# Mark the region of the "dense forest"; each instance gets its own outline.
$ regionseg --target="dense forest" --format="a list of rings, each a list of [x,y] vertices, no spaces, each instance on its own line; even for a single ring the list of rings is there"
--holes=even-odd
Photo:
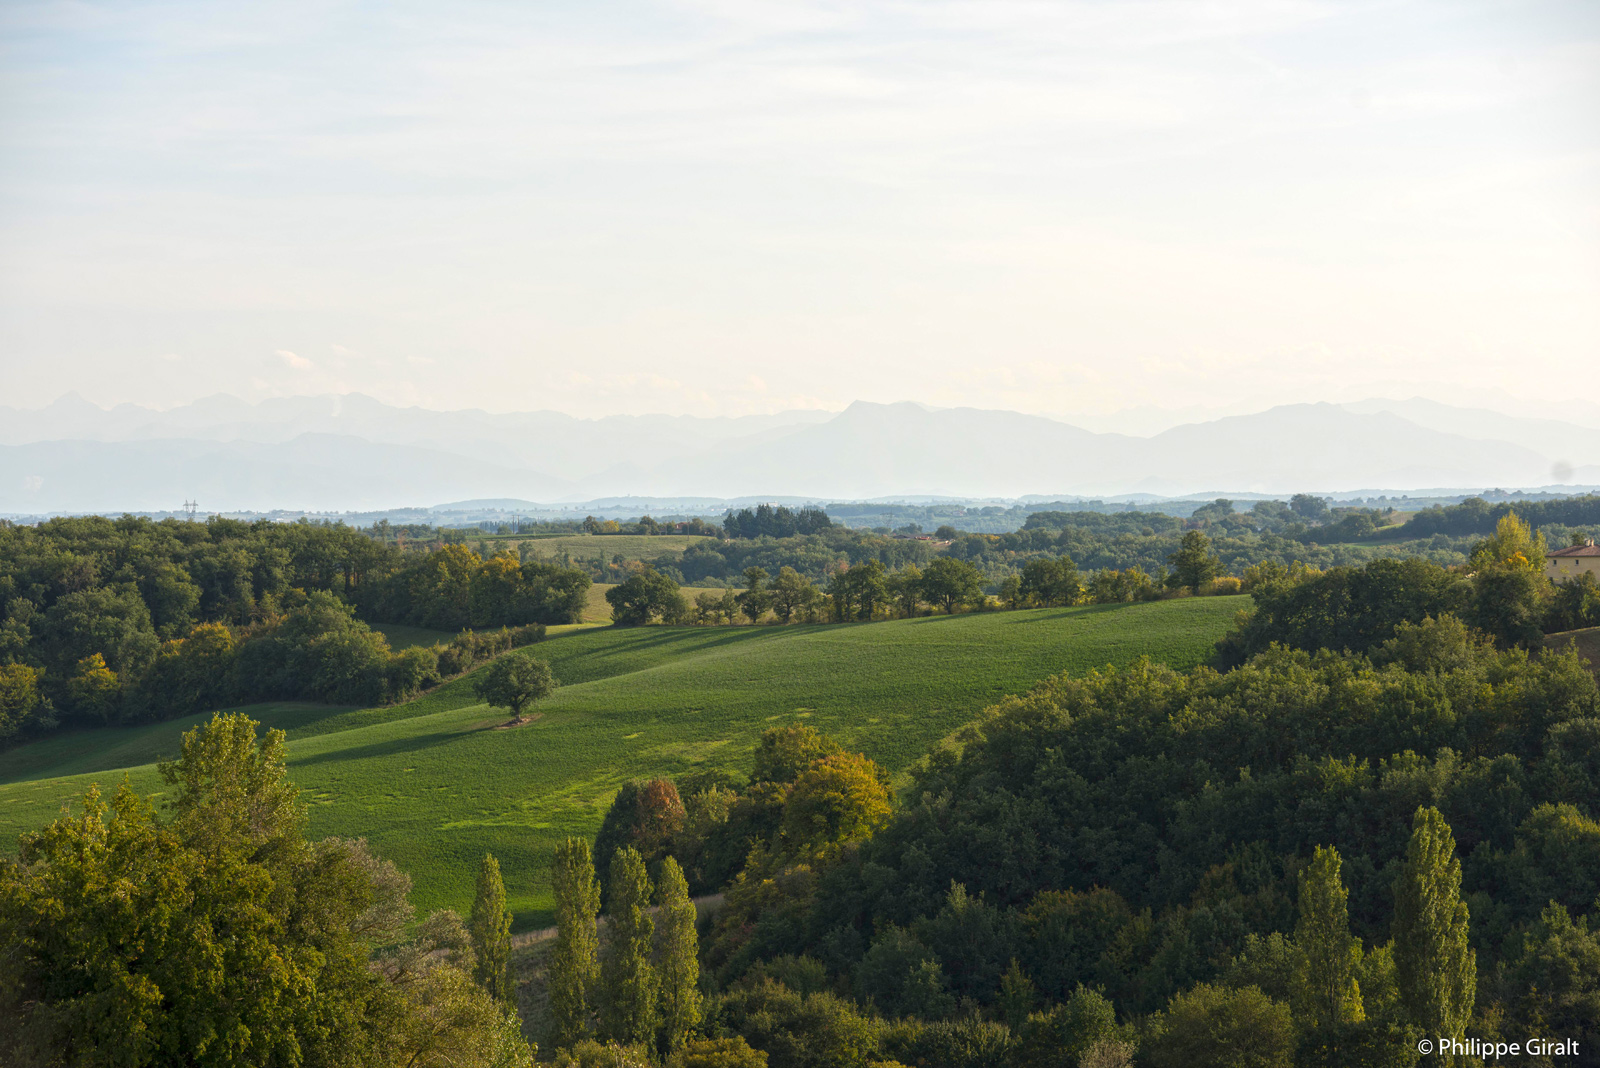
[[[586,601],[590,581],[584,572],[502,555],[485,559],[461,545],[416,545],[405,551],[345,526],[213,520],[204,523],[92,518],[56,519],[35,527],[0,524],[0,740],[22,731],[168,718],[225,704],[295,697],[364,705],[400,700],[505,649],[537,639],[546,624],[576,621]],[[486,633],[462,633],[450,643],[395,653],[369,623],[403,623],[454,631],[485,627]]]
[[[1501,646],[1451,615],[1407,623],[1402,610],[1364,632],[1363,652],[1269,648],[1230,670],[1177,673],[1155,664],[1049,681],[1001,703],[927,758],[898,793],[880,767],[804,726],[769,730],[746,779],[711,773],[632,784],[618,794],[593,849],[608,911],[616,916],[615,858],[633,854],[648,872],[682,870],[693,892],[726,894],[702,940],[705,1032],[764,1053],[772,1068],[899,1063],[937,1068],[1055,1065],[1272,1066],[1478,1063],[1419,1055],[1418,1039],[1567,1040],[1591,1050],[1600,1039],[1600,689],[1576,656]],[[614,1063],[647,1064],[648,1048],[625,1049],[655,1032],[631,1032],[568,1004],[552,1020],[556,1040],[611,1040]],[[1556,1047],[1519,1063],[1561,1065]]]

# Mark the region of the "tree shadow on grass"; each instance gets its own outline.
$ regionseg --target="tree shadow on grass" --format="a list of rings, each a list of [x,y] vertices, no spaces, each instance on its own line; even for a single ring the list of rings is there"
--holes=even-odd
[[[362,760],[403,754],[431,748],[461,737],[475,731],[442,731],[338,750],[302,758],[290,758],[289,763],[291,767],[337,762]]]

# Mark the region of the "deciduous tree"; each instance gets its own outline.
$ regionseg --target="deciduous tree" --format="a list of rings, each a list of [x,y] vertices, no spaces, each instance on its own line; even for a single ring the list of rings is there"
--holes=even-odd
[[[518,724],[524,722],[527,708],[534,702],[552,693],[560,685],[548,663],[522,653],[513,652],[503,655],[476,673],[473,678],[474,693],[489,705],[508,709]]]
[[[651,960],[654,924],[649,914],[650,885],[643,856],[629,846],[619,851],[612,860],[609,883],[609,905],[602,970],[604,993],[602,1018],[607,1036],[623,1043],[649,1043],[654,1037],[658,1005],[658,977]]]
[[[662,863],[657,889],[656,953],[655,965],[660,985],[659,1023],[662,1040],[660,1045],[669,1051],[681,1048],[701,1020],[701,1008],[696,907],[689,896],[687,881],[677,861],[669,856]]]
[[[1476,988],[1476,955],[1469,942],[1469,907],[1460,899],[1461,863],[1456,857],[1454,837],[1442,814],[1435,807],[1418,808],[1404,864],[1395,885],[1394,958],[1401,1001],[1413,1020],[1427,1035],[1462,1037],[1473,1010]]]
[[[568,838],[556,849],[552,877],[556,908],[557,936],[551,955],[547,982],[553,1043],[558,1046],[571,1046],[590,1032],[599,975],[597,917],[601,898],[589,845],[584,839]]]
[[[498,861],[492,854],[485,854],[481,862],[477,878],[475,898],[469,924],[475,958],[475,978],[491,996],[502,1002],[510,1003],[513,997],[509,969],[511,916],[506,906],[506,895]]]

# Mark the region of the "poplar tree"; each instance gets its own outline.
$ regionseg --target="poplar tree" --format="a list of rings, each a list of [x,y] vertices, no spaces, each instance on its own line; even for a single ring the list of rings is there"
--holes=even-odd
[[[509,969],[511,916],[506,908],[506,896],[498,861],[493,855],[486,853],[481,863],[476,885],[476,895],[470,918],[469,928],[476,961],[474,976],[490,995],[507,1005],[512,1001]]]
[[[547,981],[553,1043],[560,1048],[580,1041],[587,1032],[599,973],[597,921],[600,894],[589,844],[585,839],[569,838],[556,849],[553,877],[558,932],[550,961]]]
[[[657,947],[656,964],[660,987],[660,1026],[666,1048],[673,1051],[684,1044],[701,1019],[696,909],[689,895],[687,882],[680,866],[674,858],[668,856],[662,863],[657,891]]]
[[[1401,1001],[1415,1022],[1429,1036],[1462,1036],[1472,1013],[1475,998],[1476,970],[1475,952],[1469,947],[1469,907],[1460,898],[1461,867],[1450,828],[1436,807],[1418,808],[1406,859],[1395,888],[1396,902],[1393,931],[1396,977]]]
[[[653,1037],[657,1005],[658,980],[651,959],[654,924],[648,913],[650,885],[644,861],[639,851],[627,846],[615,854],[610,869],[608,922],[602,972],[605,1029],[609,1038],[626,1043],[647,1043]]]
[[[1359,1022],[1365,1018],[1357,974],[1363,959],[1362,941],[1349,932],[1347,904],[1348,893],[1340,877],[1341,859],[1336,849],[1319,847],[1299,883],[1299,916],[1293,936],[1297,957],[1293,987],[1296,1006],[1320,1027]]]

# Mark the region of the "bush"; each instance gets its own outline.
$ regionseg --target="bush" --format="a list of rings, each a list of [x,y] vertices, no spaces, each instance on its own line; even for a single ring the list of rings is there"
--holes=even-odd
[[[730,1038],[702,1039],[692,1041],[671,1055],[667,1061],[667,1068],[768,1068],[767,1053],[752,1049],[744,1039],[738,1036]]]
[[[1145,1053],[1152,1068],[1291,1068],[1295,1044],[1295,1032],[1289,1009],[1252,986],[1235,991],[1202,983],[1173,997],[1166,1010],[1153,1018]]]
[[[724,1024],[752,1046],[768,1053],[770,1068],[866,1068],[879,1047],[876,1025],[847,1002],[825,992],[803,996],[767,979],[737,988],[723,998],[720,1010]]]

